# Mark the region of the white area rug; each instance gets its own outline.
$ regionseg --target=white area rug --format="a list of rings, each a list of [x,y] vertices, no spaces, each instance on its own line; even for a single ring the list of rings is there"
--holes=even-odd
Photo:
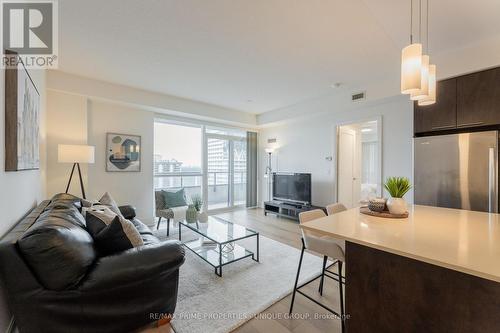
[[[171,323],[176,333],[223,333],[230,332],[287,295],[292,291],[300,256],[300,250],[273,240],[260,236],[260,264],[250,258],[246,258],[223,267],[223,277],[215,276],[214,268],[186,248],[186,260],[180,271],[179,293],[175,316]],[[300,282],[321,273],[322,259],[305,252],[302,265]],[[251,238],[239,243],[251,250],[255,248],[255,239]],[[157,235],[162,239],[166,239],[166,233],[163,229]],[[177,238],[177,231],[171,229],[171,238]],[[183,232],[183,241],[192,238]]]

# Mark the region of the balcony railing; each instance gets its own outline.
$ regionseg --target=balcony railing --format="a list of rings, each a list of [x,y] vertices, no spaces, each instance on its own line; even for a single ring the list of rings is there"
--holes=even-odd
[[[188,200],[194,195],[202,195],[201,189],[203,178],[201,173],[163,173],[154,175],[154,187],[156,191],[160,189],[173,191],[184,188]],[[208,172],[208,209],[220,208],[229,206],[230,198],[228,177],[230,173],[217,171],[218,172]],[[246,172],[234,171],[234,183],[233,187],[234,195],[234,205],[240,205],[246,203]]]

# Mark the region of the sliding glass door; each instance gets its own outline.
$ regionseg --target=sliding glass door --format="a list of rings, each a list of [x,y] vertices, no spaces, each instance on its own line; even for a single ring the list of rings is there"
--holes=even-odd
[[[244,205],[246,202],[246,139],[242,137],[220,134],[206,133],[207,173],[207,187],[208,210],[212,210]]]
[[[211,137],[207,137],[207,154],[208,202],[208,210],[223,208],[231,207],[230,184],[230,169],[231,165],[230,160],[230,140]]]
[[[247,151],[246,132],[241,130],[210,127],[210,126],[172,122],[159,119],[155,121],[154,146],[154,190],[176,191],[184,188],[188,204],[194,195],[201,195],[208,211],[227,209],[237,206],[244,206],[246,202],[247,158]]]

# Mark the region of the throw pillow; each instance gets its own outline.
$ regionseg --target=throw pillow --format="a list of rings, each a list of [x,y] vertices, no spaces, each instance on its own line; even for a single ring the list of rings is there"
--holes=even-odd
[[[85,199],[81,199],[82,205],[82,207],[86,207],[87,208],[92,206],[98,203],[98,202],[91,200]]]
[[[162,195],[163,193],[166,208],[171,208],[176,207],[187,206],[184,188],[181,189],[175,192],[165,191],[162,190]]]
[[[155,206],[156,210],[162,210],[167,208],[165,204],[165,199],[162,193],[164,191],[160,190],[156,190],[158,191],[155,191]]]
[[[97,249],[101,255],[109,255],[127,250],[131,248],[140,246],[144,244],[141,235],[132,223],[121,216],[114,213],[108,207],[103,210],[88,210],[86,216],[87,229],[93,238]]]
[[[122,216],[122,215],[115,200],[113,199],[109,193],[110,192],[106,192],[99,200],[99,202],[101,205],[105,205],[109,207],[115,214]]]

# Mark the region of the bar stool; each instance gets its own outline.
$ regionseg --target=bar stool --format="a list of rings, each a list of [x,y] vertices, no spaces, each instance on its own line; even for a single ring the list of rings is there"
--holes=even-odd
[[[328,215],[332,215],[346,210],[348,209],[341,203],[334,203],[326,206],[327,213]]]
[[[345,260],[345,242],[327,236],[323,236],[308,230],[301,229],[302,235],[302,248],[296,277],[289,314],[292,313],[296,293],[300,294],[337,316],[341,317],[341,322],[342,332],[345,332],[344,313],[343,286],[345,280],[342,276],[342,265]],[[299,289],[303,287],[320,278],[321,278],[318,292],[322,295],[325,276],[338,282],[340,301],[340,314],[332,309],[322,304]],[[305,249],[307,249],[323,256],[323,269],[321,274],[305,282],[298,286],[298,283],[303,256]],[[310,211],[299,213],[300,224],[327,216],[322,210],[316,209]],[[335,262],[327,268],[329,268],[337,263],[338,269],[337,273],[330,271],[325,267],[329,256]]]

